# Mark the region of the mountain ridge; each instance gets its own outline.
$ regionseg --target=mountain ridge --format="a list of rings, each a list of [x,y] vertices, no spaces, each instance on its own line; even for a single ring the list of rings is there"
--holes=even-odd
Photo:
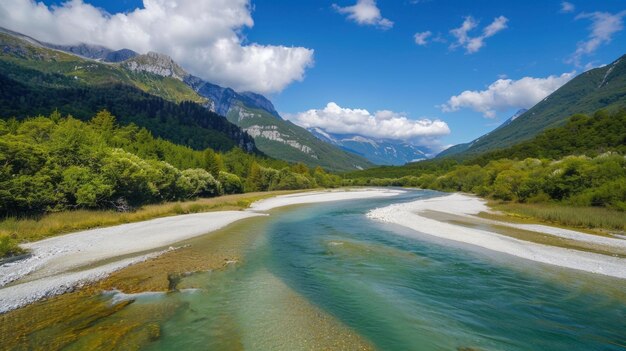
[[[523,114],[529,110],[527,109],[519,109],[514,115],[510,117],[502,123],[492,131],[485,134],[467,143],[463,143],[451,146],[445,150],[441,151],[436,157],[442,157],[449,156],[461,153],[468,150],[472,146],[482,138],[497,130],[505,127]]]
[[[592,69],[580,74],[548,96],[517,118],[506,125],[496,129],[478,138],[469,146],[461,144],[447,150],[437,157],[452,157],[465,158],[485,152],[508,147],[520,142],[530,139],[546,129],[562,126],[566,123],[568,117],[577,113],[590,114],[600,109],[616,110],[626,107],[626,55],[623,55],[610,64],[605,66]]]

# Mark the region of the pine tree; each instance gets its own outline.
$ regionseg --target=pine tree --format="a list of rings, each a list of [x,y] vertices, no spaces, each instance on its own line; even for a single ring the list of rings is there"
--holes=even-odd
[[[254,162],[251,165],[249,173],[247,180],[247,186],[249,191],[263,191],[263,181],[262,172],[261,168],[258,163]]]
[[[208,171],[212,175],[217,178],[222,167],[221,168],[219,157],[212,149],[208,148],[203,151],[203,160],[204,166],[203,164],[204,169]]]

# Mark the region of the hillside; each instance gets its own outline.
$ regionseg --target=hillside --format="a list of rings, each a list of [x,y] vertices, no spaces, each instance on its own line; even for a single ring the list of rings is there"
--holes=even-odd
[[[612,114],[602,110],[591,116],[578,114],[569,118],[564,126],[545,130],[535,137],[526,141],[504,149],[496,150],[468,159],[465,163],[470,164],[486,164],[491,161],[505,158],[519,160],[523,160],[527,158],[558,159],[570,155],[584,155],[594,157],[609,152],[617,152],[621,154],[626,154],[626,109]]]
[[[108,83],[121,83],[131,85],[143,91],[174,102],[193,101],[204,105],[208,103],[207,99],[202,97],[181,81],[176,79],[138,70],[132,71],[125,68],[121,64],[105,63],[89,59],[48,47],[34,39],[11,32],[0,28],[0,46],[2,50],[0,54],[0,60],[21,67],[48,73],[61,74],[74,80],[76,84],[89,85]],[[73,49],[79,51],[76,46],[72,47],[56,46],[60,48]],[[45,80],[40,84],[48,84]]]
[[[359,169],[370,167],[371,163],[359,156],[349,153],[318,139],[305,129],[272,114],[265,110],[249,108],[240,102],[238,105],[230,109],[227,115],[228,120],[239,126],[254,138],[257,146],[260,150],[269,156],[293,162],[301,162],[308,166],[318,166],[335,171],[343,171]]]
[[[227,121],[222,117],[193,102],[183,102],[178,104],[144,92],[130,85],[112,82],[93,85],[83,84],[65,75],[57,73],[48,73],[23,67],[4,60],[4,56],[0,55],[0,118],[14,117],[21,119],[31,116],[46,115],[56,108],[62,115],[69,114],[83,120],[90,118],[97,111],[107,109],[119,117],[119,122],[124,125],[132,123],[148,129],[156,136],[197,149],[212,148],[218,150],[228,150],[235,146],[239,146],[251,152],[256,150],[253,139],[239,128]]]
[[[507,125],[497,129],[473,141],[470,146],[458,145],[441,153],[439,157],[454,156],[465,158],[488,151],[511,146],[517,143],[530,139],[546,129],[564,125],[568,117],[576,113],[591,114],[600,109],[615,111],[626,106],[626,56],[623,56],[609,65],[584,72],[573,79]]]

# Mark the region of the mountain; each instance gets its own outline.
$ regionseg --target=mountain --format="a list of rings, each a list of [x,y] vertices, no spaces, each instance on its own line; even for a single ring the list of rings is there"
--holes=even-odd
[[[212,110],[221,115],[226,116],[231,108],[241,103],[248,107],[262,109],[280,119],[279,115],[270,101],[262,95],[249,92],[239,93],[230,88],[225,88],[205,81],[200,78],[190,75],[184,78],[184,82],[192,88],[200,95],[209,99],[212,103]]]
[[[499,126],[494,130],[497,130],[506,127],[519,117],[528,111],[528,109],[520,109],[512,116],[506,120]]]
[[[147,54],[135,56],[121,63],[121,65],[130,71],[135,72],[141,72],[154,74],[159,76],[173,78],[182,81],[189,74],[170,57],[166,55],[153,52],[148,52]]]
[[[108,62],[115,63],[124,61],[139,55],[139,54],[129,49],[112,50],[102,46],[85,44],[71,45],[60,45],[45,43],[43,43],[46,47],[78,55],[86,58]]]
[[[492,131],[470,142],[455,145],[439,153],[436,157],[441,157],[450,156],[463,153],[469,149],[479,141],[483,138],[492,133]],[[512,116],[505,121],[494,130],[495,131],[505,127],[511,124],[515,120],[522,115],[528,111],[527,109],[520,109]]]
[[[380,139],[374,139],[355,134],[339,134],[329,133],[320,128],[309,128],[308,130],[319,139],[326,142],[337,146],[349,152],[363,157],[377,165],[403,165],[407,163],[421,161],[428,158],[426,150],[406,142]]]
[[[271,157],[291,162],[300,162],[312,167],[320,166],[326,169],[334,171],[348,171],[370,167],[371,163],[359,156],[344,151],[337,147],[320,141],[305,129],[281,118],[271,102],[262,95],[249,92],[237,92],[230,88],[225,88],[205,81],[188,73],[168,56],[156,53],[149,53],[145,55],[139,55],[121,63],[124,68],[136,73],[144,72],[175,79],[183,82],[194,90],[200,96],[208,100],[206,104],[210,110],[224,116],[232,123],[240,127],[255,139],[255,143],[259,150]]]
[[[367,160],[320,141],[304,129],[282,119],[270,101],[261,95],[249,92],[239,92],[210,83],[190,74],[167,55],[152,52],[142,55],[128,53],[128,58],[121,62],[103,63],[114,55],[123,55],[125,51],[113,51],[102,47],[83,44],[68,46],[46,44],[24,35],[0,28],[0,63],[7,78],[18,83],[24,83],[28,89],[37,84],[55,89],[60,87],[85,88],[110,84],[126,84],[149,94],[177,103],[192,101],[211,111],[223,116],[253,136],[256,142],[251,144],[246,140],[238,139],[236,144],[240,144],[251,150],[256,148],[271,157],[292,162],[301,162],[309,166],[321,166],[329,170],[338,171],[354,170],[371,166]],[[44,102],[65,106],[64,111],[88,108],[86,103],[78,103],[79,108],[73,108],[65,101],[48,100]],[[174,140],[180,143],[197,146],[206,144],[206,138],[202,137],[201,142],[190,137],[188,141]],[[44,100],[39,105],[30,107],[24,111],[43,113]],[[14,104],[9,104],[3,112],[21,112]],[[118,109],[126,113],[131,103],[125,101],[124,108]],[[99,105],[114,110],[115,106],[103,103]],[[160,136],[177,132],[161,130]],[[44,74],[38,76],[32,71]]]
[[[301,162],[309,166],[318,166],[335,171],[349,171],[372,167],[371,163],[362,157],[345,151],[334,145],[325,142],[317,138],[307,130],[290,122],[278,117],[266,110],[247,106],[244,102],[238,101],[229,111],[227,115],[228,120],[239,126],[254,138],[257,146],[261,151],[270,156],[292,162]]]
[[[146,92],[174,102],[192,101],[204,105],[209,101],[198,94],[183,82],[177,79],[140,71],[131,71],[117,63],[104,63],[72,54],[56,49],[52,49],[29,37],[21,35],[5,30],[0,30],[0,45],[2,61],[26,68],[50,74],[60,74],[73,79],[77,84],[88,85],[94,85],[106,83],[121,83],[130,85]],[[48,84],[44,80],[43,84]]]
[[[74,45],[61,45],[48,43],[39,41],[31,37],[0,27],[0,33],[4,33],[28,42],[32,45],[40,47],[44,47],[69,53],[86,58],[108,62],[121,62],[138,55],[139,54],[129,49],[114,50],[101,46],[82,43]]]
[[[458,145],[437,156],[452,156],[464,158],[492,150],[505,148],[526,140],[530,139],[546,129],[564,125],[568,117],[576,113],[591,114],[600,109],[606,109],[610,111],[616,111],[626,106],[626,54],[609,65],[587,71],[577,76],[510,123],[483,136],[465,146]]]
[[[55,109],[83,120],[93,117],[99,110],[107,109],[116,115],[120,124],[133,124],[148,129],[156,136],[197,149],[211,148],[223,151],[239,146],[250,152],[257,151],[253,139],[239,128],[197,102],[206,104],[207,99],[199,96],[189,87],[179,80],[146,72],[133,72],[118,64],[106,64],[47,48],[22,37],[3,32],[0,36],[0,118],[15,117],[19,119],[29,116],[48,115]]]

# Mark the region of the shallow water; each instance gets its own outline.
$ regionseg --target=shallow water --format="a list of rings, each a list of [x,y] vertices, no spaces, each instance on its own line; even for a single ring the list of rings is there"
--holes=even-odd
[[[369,220],[364,216],[370,208],[437,194],[433,192],[413,191],[395,198],[349,201],[292,207],[273,211],[271,217],[249,220],[228,228],[227,233],[243,243],[236,259],[228,260],[224,269],[203,271],[182,276],[177,282],[175,290],[166,294],[145,293],[133,295],[110,290],[94,297],[112,306],[130,300],[135,301],[98,322],[95,326],[121,325],[133,315],[152,313],[149,330],[141,329],[148,341],[139,343],[140,347],[150,350],[184,350],[193,349],[240,350],[360,349],[403,350],[626,350],[626,285],[625,281],[543,265],[426,236],[419,239],[405,237],[406,229]],[[87,341],[79,339],[69,349],[81,349]],[[211,237],[197,239],[210,244]]]

